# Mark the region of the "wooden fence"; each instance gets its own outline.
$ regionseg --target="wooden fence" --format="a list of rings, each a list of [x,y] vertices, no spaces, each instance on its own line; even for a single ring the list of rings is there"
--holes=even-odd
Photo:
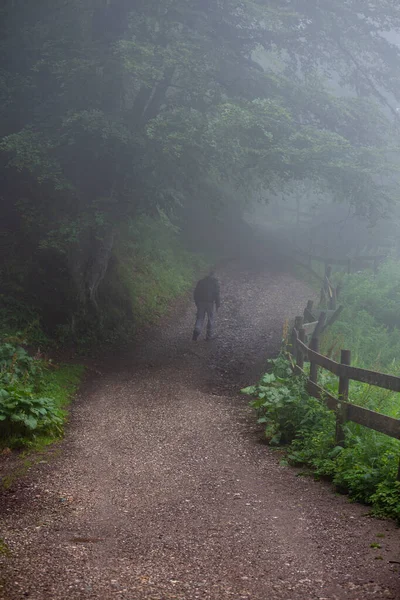
[[[370,255],[361,255],[353,257],[338,259],[330,257],[323,257],[306,252],[298,248],[297,247],[294,251],[297,261],[304,266],[311,268],[312,261],[317,261],[322,263],[325,265],[325,269],[332,266],[332,265],[346,268],[347,273],[351,273],[362,268],[368,267],[372,267],[374,273],[376,273],[380,265],[387,257],[383,254],[368,256]]]
[[[305,375],[304,368],[305,359],[310,362],[310,370],[306,385],[308,393],[312,396],[324,402],[328,408],[336,413],[336,445],[344,445],[344,432],[343,427],[346,421],[354,422],[394,438],[400,439],[400,420],[353,404],[349,400],[349,381],[353,380],[400,393],[400,377],[367,370],[351,366],[351,355],[349,350],[342,350],[340,363],[333,360],[319,353],[319,342],[321,334],[338,318],[342,309],[341,306],[326,310],[313,310],[313,304],[310,300],[302,316],[296,317],[291,339],[292,351],[296,361],[293,365],[295,373]],[[318,385],[318,368],[324,368],[338,377],[338,397],[333,396],[330,392]],[[400,463],[397,477],[400,482]]]

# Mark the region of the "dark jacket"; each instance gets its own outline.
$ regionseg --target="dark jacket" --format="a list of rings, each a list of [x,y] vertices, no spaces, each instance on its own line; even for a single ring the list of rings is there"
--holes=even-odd
[[[207,276],[199,281],[196,286],[194,293],[194,300],[197,306],[202,302],[209,303],[215,303],[217,310],[220,306],[220,289],[218,280],[212,276]]]

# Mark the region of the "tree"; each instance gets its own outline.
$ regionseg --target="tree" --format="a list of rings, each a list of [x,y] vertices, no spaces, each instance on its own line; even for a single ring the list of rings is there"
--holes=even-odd
[[[400,83],[397,76],[397,67],[400,57],[400,46],[392,41],[394,36],[400,34],[400,6],[393,0],[363,2],[363,0],[336,0],[311,3],[306,0],[288,0],[281,2],[268,0],[267,5],[273,4],[280,13],[282,26],[277,35],[274,29],[274,47],[285,52],[291,57],[290,73],[297,74],[300,65],[303,72],[321,70],[329,77],[338,77],[341,86],[356,91],[361,97],[373,97],[383,104],[397,121],[398,116],[391,100],[400,101]],[[266,45],[270,47],[270,36],[266,35]]]
[[[164,0],[101,0],[45,0],[29,8],[20,0],[8,0],[3,9],[0,68],[0,150],[3,205],[1,209],[2,236],[9,236],[9,223],[23,235],[32,260],[21,269],[20,279],[31,280],[33,271],[55,265],[67,297],[68,310],[98,310],[97,291],[107,273],[114,242],[123,223],[144,213],[189,214],[197,202],[209,214],[246,204],[254,189],[273,190],[289,181],[305,179],[330,188],[339,198],[367,208],[391,199],[392,190],[382,188],[379,177],[388,180],[398,167],[385,151],[392,140],[391,124],[373,100],[390,105],[390,96],[400,95],[394,69],[399,51],[381,32],[400,28],[399,8],[387,0],[385,16],[378,11],[378,2],[320,2],[311,10],[308,0],[241,0]],[[358,95],[338,98],[327,88],[326,77],[334,74]]]

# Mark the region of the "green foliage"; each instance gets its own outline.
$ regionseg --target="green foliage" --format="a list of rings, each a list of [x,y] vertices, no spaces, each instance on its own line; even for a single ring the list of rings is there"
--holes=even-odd
[[[335,415],[325,407],[323,403],[309,396],[305,391],[303,378],[293,375],[290,364],[284,356],[279,356],[276,360],[270,361],[272,371],[262,377],[258,385],[244,389],[243,392],[254,397],[250,405],[257,410],[259,423],[265,425],[265,434],[270,444],[287,443],[288,460],[293,464],[312,466],[316,477],[330,477],[341,492],[348,493],[351,499],[371,505],[373,513],[379,516],[387,516],[400,520],[399,485],[396,481],[400,448],[399,441],[349,422],[345,427],[346,441],[344,448],[335,445]],[[358,399],[352,395],[352,400],[358,405]]]
[[[222,224],[208,236],[218,237],[218,229],[225,227],[221,214],[243,211],[256,191],[274,192],[290,181],[312,180],[314,186],[332,189],[338,200],[366,208],[388,201],[394,193],[382,184],[398,172],[395,162],[397,140],[390,121],[378,106],[399,84],[393,64],[397,64],[399,49],[377,33],[375,22],[384,30],[399,28],[400,16],[393,0],[385,2],[385,18],[377,8],[377,1],[363,5],[359,2],[322,4],[311,11],[306,0],[287,3],[225,0],[214,4],[212,10],[195,0],[96,2],[92,0],[56,0],[32,8],[7,0],[0,19],[0,151],[2,183],[0,214],[0,245],[5,256],[0,269],[2,292],[32,307],[41,317],[47,333],[54,334],[55,328],[66,339],[85,337],[85,344],[98,339],[92,333],[97,323],[105,338],[118,338],[118,320],[128,303],[142,320],[143,307],[162,307],[184,287],[190,273],[180,264],[175,271],[170,258],[151,260],[151,266],[139,266],[135,284],[131,273],[137,266],[130,255],[125,261],[119,236],[126,224],[163,211],[180,227],[189,229],[190,215],[206,214],[209,220],[220,218]],[[354,96],[335,94],[325,75],[333,73],[355,92]],[[99,296],[115,302],[106,315]],[[337,33],[352,30],[352,44]],[[113,282],[106,293],[99,288],[104,281]]]
[[[398,308],[400,300],[400,266],[398,261],[388,260],[381,267],[376,276],[370,271],[365,271],[356,274],[341,276],[342,284],[341,301],[345,307],[340,319],[328,332],[324,340],[324,350],[330,352],[334,349],[335,357],[340,347],[347,346],[352,352],[352,363],[367,368],[388,372],[395,374],[399,372],[398,358],[400,354],[400,321]]]
[[[143,218],[138,221],[130,223],[127,227],[125,235],[116,249],[117,267],[121,282],[127,289],[136,326],[148,324],[155,321],[166,312],[172,300],[187,292],[192,286],[196,273],[200,269],[205,267],[204,259],[200,256],[196,256],[187,252],[181,244],[176,232],[172,227],[161,220]]]
[[[60,165],[50,157],[53,149],[51,142],[39,134],[27,129],[23,129],[22,131],[3,138],[0,143],[0,151],[8,153],[11,157],[7,166],[15,168],[17,172],[28,171],[36,178],[39,183],[52,182],[56,189],[68,188],[68,184],[63,178]]]
[[[42,362],[31,357],[23,348],[14,346],[10,343],[4,343],[0,345],[0,383],[4,385],[13,385],[17,383],[21,383],[36,382],[43,372],[43,366]]]
[[[244,389],[243,393],[254,395],[256,399],[250,404],[259,414],[258,423],[266,425],[265,434],[271,445],[292,442],[296,435],[296,428],[300,419],[306,424],[313,421],[315,416],[312,410],[300,415],[298,409],[302,410],[302,405],[298,398],[305,400],[307,395],[304,391],[304,383],[301,378],[297,379],[290,377],[290,367],[283,357],[269,362],[274,367],[273,372],[265,374],[257,386]]]
[[[41,381],[40,393],[53,399],[57,407],[63,410],[67,408],[72,398],[80,386],[85,370],[84,366],[79,364],[61,364],[49,369],[45,370]]]
[[[379,483],[374,494],[369,498],[373,506],[373,514],[378,517],[384,517],[388,515],[396,517],[400,523],[400,508],[399,504],[400,488],[400,482],[396,481],[394,483],[384,481]]]
[[[37,430],[59,433],[61,432],[62,419],[61,415],[57,409],[53,400],[46,398],[36,398],[29,390],[11,386],[0,388],[0,430],[3,436],[15,436],[20,435],[24,437]]]
[[[350,496],[355,500],[366,503],[372,503],[372,497],[376,494],[379,485],[393,486],[396,480],[400,446],[399,441],[353,424],[348,424],[346,434],[346,446],[339,455],[336,462],[334,480],[339,489],[349,492]],[[391,516],[400,517],[400,502],[396,509],[398,513]],[[392,509],[388,506],[388,511]]]
[[[51,373],[51,369],[55,369],[51,363],[39,358],[31,357],[25,349],[7,342],[0,344],[0,435],[3,445],[18,447],[29,445],[34,439],[37,443],[40,436],[53,438],[61,435],[65,414],[62,409],[67,399],[75,390],[82,374],[82,369],[78,367],[69,367],[60,370],[58,375]]]
[[[74,343],[81,351],[86,352],[93,345],[105,345],[130,342],[138,328],[155,323],[168,309],[173,301],[186,293],[192,287],[196,274],[207,266],[207,260],[202,256],[187,251],[182,243],[179,232],[162,212],[158,218],[142,217],[136,220],[128,220],[126,224],[120,227],[107,274],[99,290],[97,311],[89,312],[83,311],[75,315],[73,321],[57,326],[56,337],[59,343],[66,344]]]
[[[37,312],[25,303],[9,295],[0,295],[0,335],[4,341],[9,341],[13,344],[25,344],[29,339],[29,343],[37,347],[42,346],[48,346],[52,343],[50,339],[44,332],[40,322],[40,318]]]
[[[53,400],[38,395],[41,385],[45,366],[44,361],[32,357],[21,347],[17,347],[9,343],[2,343],[0,347],[0,429],[3,437],[26,436],[37,430],[48,431],[59,431],[62,423],[61,416]]]
[[[399,262],[394,260],[387,260],[380,268],[375,276],[370,271],[366,271],[346,277],[343,283],[343,300],[346,305],[350,305],[353,311],[364,311],[371,315],[376,319],[376,323],[383,325],[390,329],[400,326],[400,318],[398,308],[400,300],[400,269]]]

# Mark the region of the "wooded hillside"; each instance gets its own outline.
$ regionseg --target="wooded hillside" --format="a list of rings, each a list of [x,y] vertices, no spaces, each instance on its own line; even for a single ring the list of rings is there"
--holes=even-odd
[[[393,158],[393,123],[398,121],[392,98],[400,97],[396,67],[400,58],[398,49],[382,33],[400,29],[400,9],[395,1],[371,3],[324,1],[310,13],[309,2],[277,1],[122,0],[51,0],[27,5],[23,0],[6,0],[0,10],[0,199],[1,295],[7,307],[20,300],[39,312],[51,332],[60,325],[73,336],[109,312],[111,304],[121,307],[117,319],[128,319],[132,307],[127,287],[136,285],[131,267],[128,281],[121,276],[145,242],[136,234],[142,218],[157,220],[152,236],[156,237],[161,221],[171,234],[183,231],[195,240],[200,252],[220,235],[226,215],[239,214],[257,193],[264,198],[287,182],[305,179],[334,192],[338,200],[363,207],[364,214],[379,213],[394,196],[388,183],[398,167]],[[333,76],[343,86],[343,95],[333,94],[330,81]],[[208,232],[208,238],[198,234],[198,228]]]

